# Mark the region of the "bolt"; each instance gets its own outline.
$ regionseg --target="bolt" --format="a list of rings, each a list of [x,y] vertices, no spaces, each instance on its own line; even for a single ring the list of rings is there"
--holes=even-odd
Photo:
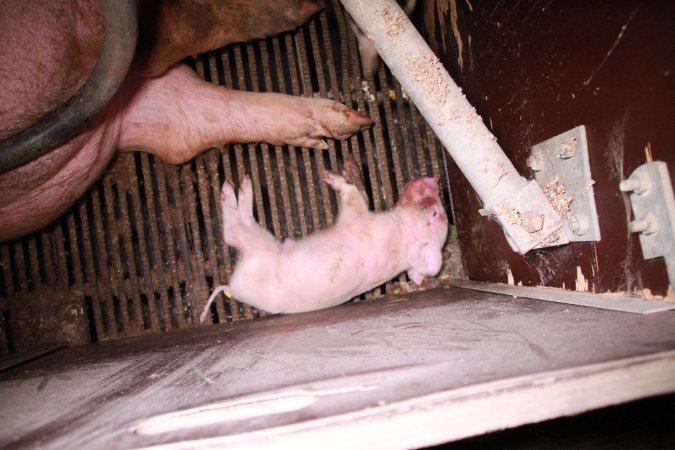
[[[526,162],[527,166],[533,170],[534,171],[539,171],[543,170],[544,166],[543,156],[539,153],[533,153],[527,158]]]
[[[589,230],[589,222],[587,217],[583,214],[575,214],[570,216],[568,220],[568,224],[571,230],[574,234],[578,236],[582,236],[586,234]]]
[[[639,195],[649,190],[650,188],[650,180],[645,174],[641,174],[635,177],[635,175],[628,179],[624,180],[620,182],[619,189],[623,192],[633,192]]]
[[[630,232],[635,233],[640,233],[644,235],[649,235],[655,233],[658,229],[658,223],[655,217],[652,213],[650,213],[641,219],[637,219],[629,222],[628,227]]]
[[[629,228],[630,232],[635,233],[639,233],[643,232],[647,230],[649,225],[646,221],[642,220],[634,220],[629,223]]]
[[[521,225],[526,231],[530,233],[534,233],[539,231],[543,228],[544,220],[543,215],[536,213],[532,211],[528,211],[523,214],[521,218]]]
[[[641,186],[640,180],[636,179],[629,179],[621,181],[619,187],[622,192],[629,192],[636,191],[640,190]]]

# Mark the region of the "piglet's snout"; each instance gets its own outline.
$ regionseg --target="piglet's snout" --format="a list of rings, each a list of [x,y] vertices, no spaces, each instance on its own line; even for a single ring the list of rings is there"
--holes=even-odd
[[[438,247],[439,252],[447,236],[448,219],[440,197],[439,182],[438,177],[427,177],[414,180],[405,187],[400,200],[400,206],[405,209],[413,213],[415,225],[415,230],[413,234],[416,236],[416,240],[424,242],[433,247]]]

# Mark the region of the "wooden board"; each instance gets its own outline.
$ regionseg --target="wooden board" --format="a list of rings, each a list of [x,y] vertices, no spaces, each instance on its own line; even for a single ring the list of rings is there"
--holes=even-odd
[[[569,304],[617,311],[641,314],[648,314],[675,309],[675,303],[665,301],[645,299],[633,296],[614,294],[598,294],[590,292],[580,292],[542,286],[531,287],[527,286],[517,286],[500,283],[484,283],[466,280],[451,280],[452,286],[514,296]]]
[[[261,320],[65,349],[0,373],[0,446],[59,448],[133,448],[158,445],[163,448],[228,447],[302,448],[359,446],[371,448],[406,448],[430,445],[667,392],[675,392],[675,312],[640,315],[573,306],[455,288],[414,293],[403,297],[357,303],[307,314],[268,317]]]

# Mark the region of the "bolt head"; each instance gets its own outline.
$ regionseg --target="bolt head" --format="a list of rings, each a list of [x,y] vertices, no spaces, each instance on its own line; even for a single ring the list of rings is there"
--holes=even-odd
[[[527,159],[526,162],[527,166],[533,170],[534,171],[539,171],[543,170],[544,166],[543,161],[543,157],[539,154],[532,153]]]
[[[542,230],[544,223],[544,219],[543,215],[536,213],[532,211],[528,211],[522,215],[521,220],[521,225],[526,231],[530,233],[534,233]]]

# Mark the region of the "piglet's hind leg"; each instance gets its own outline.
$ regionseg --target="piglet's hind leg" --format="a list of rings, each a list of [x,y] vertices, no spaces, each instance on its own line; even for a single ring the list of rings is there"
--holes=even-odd
[[[238,202],[235,196],[234,191],[230,183],[226,181],[223,185],[221,192],[221,201],[223,213],[224,239],[227,244],[234,247],[241,252],[244,257],[258,253],[278,251],[280,243],[266,230],[259,226],[252,214],[253,195],[250,181],[247,176],[241,183]]]
[[[231,184],[227,180],[223,184],[221,191],[221,202],[223,217],[223,236],[225,241],[228,245],[236,247],[238,246],[237,229],[240,228],[240,221],[236,197]]]
[[[240,218],[244,224],[250,227],[257,227],[258,225],[255,221],[253,214],[253,191],[250,178],[247,175],[242,181],[239,189],[238,202],[239,214]]]

